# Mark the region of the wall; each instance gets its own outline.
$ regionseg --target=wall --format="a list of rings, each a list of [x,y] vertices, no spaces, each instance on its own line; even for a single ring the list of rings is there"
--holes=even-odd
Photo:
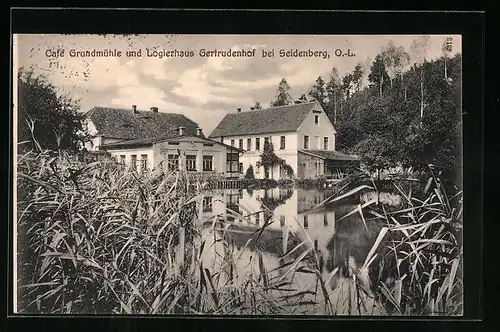
[[[231,145],[231,140],[235,141],[234,146],[239,148],[239,139],[243,139],[243,149],[247,150],[247,139],[252,139],[251,150],[245,152],[241,158],[240,156],[240,161],[243,165],[243,176],[245,173],[249,166],[252,165],[254,169],[255,178],[264,179],[264,168],[260,167],[258,174],[256,166],[258,160],[260,162],[260,156],[263,150],[265,137],[270,137],[274,147],[274,151],[277,156],[285,160],[292,168],[295,175],[297,171],[297,133],[293,132],[279,132],[277,133],[263,134],[253,135],[233,136],[224,137],[223,142],[224,144]],[[274,166],[269,178],[279,179],[279,166]],[[280,149],[281,136],[285,136],[285,149]],[[256,138],[260,138],[260,150],[256,152]]]
[[[168,154],[178,154],[179,149],[181,152],[181,156],[192,154],[197,156],[197,171],[203,172],[203,155],[208,155],[213,156],[213,172],[221,175],[225,174],[226,168],[226,157],[227,149],[223,146],[214,142],[213,141],[213,146],[206,146],[203,144],[212,144],[211,142],[193,137],[186,137],[175,141],[180,144],[176,145],[169,144],[170,142],[162,142],[154,145],[154,158],[155,166],[159,165],[162,161],[166,159]],[[185,161],[181,159],[181,165],[185,165]]]
[[[298,153],[298,169],[297,178],[306,178],[311,179],[319,177],[325,175],[324,171],[325,167],[324,166],[324,160],[307,155],[303,153]]]
[[[137,159],[138,171],[141,171],[140,167],[142,158],[142,155],[147,155],[147,167],[152,170],[154,163],[154,154],[153,147],[137,147],[139,148],[113,149],[107,149],[111,156],[119,159],[121,155],[125,155],[125,166],[130,167],[131,165],[132,155],[137,155]]]
[[[323,137],[329,137],[328,150],[335,151],[335,135],[336,131],[325,113],[318,104],[314,109],[322,113],[318,113],[310,112],[309,114],[298,129],[297,145],[300,149],[304,149],[304,135],[309,135],[309,150],[323,150]],[[314,140],[315,136],[319,136],[319,148]],[[319,116],[319,123],[315,125],[315,115]]]

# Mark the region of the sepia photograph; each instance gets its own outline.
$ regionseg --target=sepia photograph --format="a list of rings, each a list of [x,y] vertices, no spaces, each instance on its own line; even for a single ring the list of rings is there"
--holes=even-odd
[[[73,315],[354,316],[460,316],[464,315],[463,250],[462,35],[383,35],[95,34],[13,34],[13,147],[14,153],[13,270],[14,314]]]

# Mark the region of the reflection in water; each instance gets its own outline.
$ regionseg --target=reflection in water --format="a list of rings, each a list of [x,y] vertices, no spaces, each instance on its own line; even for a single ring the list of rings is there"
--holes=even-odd
[[[377,223],[367,221],[366,226],[358,212],[343,218],[356,208],[359,201],[322,205],[321,203],[332,194],[327,191],[276,188],[267,190],[229,190],[207,193],[203,201],[203,220],[207,221],[202,235],[206,242],[212,244],[213,251],[206,251],[203,258],[204,264],[215,269],[220,264],[224,264],[224,257],[229,249],[235,259],[236,274],[242,276],[257,272],[253,263],[258,255],[267,271],[277,270],[278,275],[287,269],[278,270],[278,267],[291,263],[301,256],[305,251],[314,249],[319,267],[324,280],[330,279],[331,289],[342,289],[343,275],[347,275],[349,266],[354,269],[362,265],[381,228]],[[299,290],[315,287],[316,277],[313,273],[297,273],[292,280]],[[337,267],[339,272],[334,279],[328,277]],[[212,227],[215,220],[220,222],[216,228]],[[367,201],[369,196],[360,198]],[[232,248],[224,247],[228,243]],[[302,243],[299,248],[292,250]]]

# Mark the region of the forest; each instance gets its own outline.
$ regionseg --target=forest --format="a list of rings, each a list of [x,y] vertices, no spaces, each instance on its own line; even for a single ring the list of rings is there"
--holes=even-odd
[[[461,54],[450,56],[443,42],[443,53],[440,58],[428,61],[422,55],[422,41],[415,40],[409,54],[402,46],[397,46],[390,42],[374,59],[365,73],[364,66],[360,63],[350,72],[341,77],[337,69],[332,67],[329,77],[318,77],[308,92],[308,97],[302,95],[300,99],[305,100],[315,99],[320,103],[337,130],[336,141],[336,149],[342,152],[355,154],[361,156],[364,166],[371,171],[400,167],[415,172],[425,172],[432,164],[448,180],[460,183],[461,163]],[[278,86],[276,98],[270,103],[274,106],[285,105],[293,102],[288,83],[284,77]],[[420,55],[411,57],[410,53]]]

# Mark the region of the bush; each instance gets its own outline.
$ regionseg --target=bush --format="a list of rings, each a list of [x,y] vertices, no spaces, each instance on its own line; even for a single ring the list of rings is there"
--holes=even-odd
[[[249,166],[247,169],[246,173],[244,177],[246,179],[255,179],[255,177],[253,167],[254,166],[250,165]]]

